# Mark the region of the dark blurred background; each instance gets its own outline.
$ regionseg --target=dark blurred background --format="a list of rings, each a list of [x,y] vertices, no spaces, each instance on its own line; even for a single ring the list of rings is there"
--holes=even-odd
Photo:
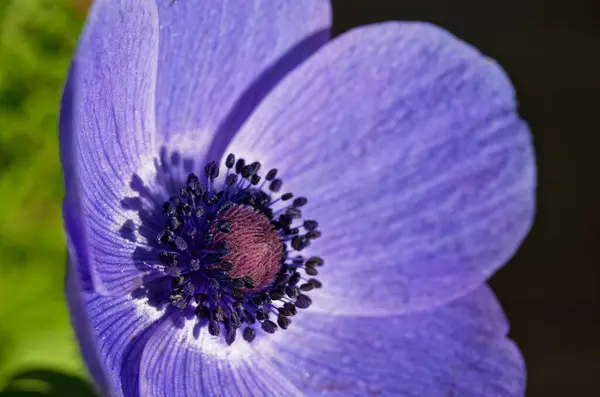
[[[438,24],[497,60],[506,69],[516,87],[523,117],[529,122],[534,135],[539,171],[538,212],[534,228],[513,260],[490,280],[512,324],[511,334],[525,356],[529,373],[527,397],[600,396],[600,324],[598,317],[598,292],[600,259],[596,228],[600,225],[598,169],[593,163],[600,139],[597,117],[600,103],[600,10],[597,1],[482,0],[334,0],[334,34],[339,34],[357,25],[389,20],[419,20]],[[0,0],[0,396],[87,396],[92,394],[71,333],[62,293],[64,249],[59,205],[62,195],[56,130],[60,95],[66,69],[82,25],[89,0]]]

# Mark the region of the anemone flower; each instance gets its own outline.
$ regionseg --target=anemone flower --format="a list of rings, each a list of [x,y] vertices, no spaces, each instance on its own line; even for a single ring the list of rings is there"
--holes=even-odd
[[[69,257],[67,295],[74,326],[87,366],[104,396],[331,396],[508,397],[524,395],[525,371],[519,351],[507,337],[508,324],[485,280],[512,256],[530,227],[534,211],[535,170],[529,130],[517,114],[514,93],[507,76],[496,63],[442,29],[427,24],[391,22],[357,28],[330,41],[330,9],[327,0],[250,1],[246,0],[199,1],[97,0],[92,7],[72,64],[63,97],[60,134],[65,180],[64,217]]]

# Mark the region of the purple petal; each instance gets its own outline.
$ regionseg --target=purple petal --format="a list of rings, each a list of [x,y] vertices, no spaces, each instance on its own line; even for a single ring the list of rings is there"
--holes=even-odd
[[[140,367],[140,392],[142,396],[163,396],[176,397],[199,396],[255,397],[288,396],[304,396],[289,381],[281,375],[274,364],[252,350],[255,346],[269,345],[269,335],[263,338],[259,338],[250,344],[244,341],[239,331],[236,340],[230,347],[225,344],[223,336],[214,337],[209,334],[206,326],[196,327],[189,321],[182,324],[167,319],[158,327],[145,346]]]
[[[82,289],[79,277],[74,274],[73,269],[68,269],[66,279],[65,294],[70,313],[72,326],[78,339],[79,344],[82,356],[99,392],[104,395],[107,395],[110,388],[111,381],[107,378],[101,359],[96,348],[96,343],[93,331],[90,327],[88,319],[86,303],[81,294]]]
[[[172,5],[170,1],[157,2],[160,24],[160,49],[156,99],[158,132],[183,153],[203,158],[209,150],[217,152],[213,157],[218,159],[232,136],[256,105],[279,80],[329,39],[331,12],[328,0],[282,0],[274,1],[252,0],[194,1],[177,0]]]
[[[82,291],[77,279],[70,270],[67,279],[66,295],[71,315],[71,321],[80,345],[83,357],[98,388],[102,395],[130,397],[139,395],[139,365],[142,349],[157,323],[162,312],[149,306],[146,301],[132,299],[131,296],[121,297],[109,297]]]
[[[438,305],[461,296],[478,287],[513,255],[531,225],[534,209],[535,169],[529,130],[517,114],[513,88],[500,66],[438,27],[419,23],[388,23],[355,29],[335,40],[289,75],[258,108],[229,146],[228,151],[279,169],[284,181],[284,190],[310,198],[302,214],[319,222],[323,236],[305,252],[321,255],[327,263],[318,277],[326,286],[312,294],[316,310],[331,313],[378,315],[408,312]]]
[[[122,291],[125,281],[131,281],[137,272],[130,259],[134,244],[120,237],[119,229],[127,220],[120,205],[120,200],[130,193],[129,181],[134,173],[143,171],[146,163],[155,155],[154,97],[158,50],[158,23],[155,5],[149,2],[101,0],[94,2],[73,61],[63,99],[60,128],[61,154],[65,176],[65,227],[79,264],[85,268],[91,263],[93,267],[83,271],[88,285],[101,292]],[[111,268],[109,275],[102,274],[104,268]]]
[[[264,2],[252,1],[195,2],[183,1],[143,2],[121,1],[115,4],[105,0],[97,2],[92,10],[76,55],[64,95],[61,122],[61,155],[64,166],[67,191],[64,208],[65,223],[71,244],[81,266],[78,272],[85,281],[84,289],[106,294],[125,294],[139,284],[141,272],[149,270],[146,263],[134,259],[136,250],[147,248],[149,239],[137,232],[146,227],[140,218],[141,212],[126,207],[123,203],[143,195],[140,186],[150,192],[152,202],[166,199],[173,187],[155,183],[158,178],[154,160],[160,157],[161,166],[165,165],[159,148],[166,147],[169,155],[197,159],[201,168],[210,146],[217,159],[231,137],[261,99],[285,75],[329,39],[330,8],[327,0]],[[176,169],[171,173],[180,179],[182,170]]]
[[[273,345],[265,355],[271,355],[274,366],[306,395],[343,396],[402,396],[435,397],[459,396],[464,397],[519,397],[524,395],[525,383],[524,363],[516,346],[505,337],[508,325],[492,292],[486,286],[445,306],[429,311],[408,315],[373,318],[336,316],[303,312],[286,331],[273,336]]]

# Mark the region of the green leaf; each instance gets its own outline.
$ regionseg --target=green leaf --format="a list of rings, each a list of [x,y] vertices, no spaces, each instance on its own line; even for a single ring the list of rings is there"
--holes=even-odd
[[[58,152],[58,115],[61,93],[66,73],[84,18],[81,0],[5,0],[0,2],[0,352],[0,390],[5,386],[13,388],[0,395],[39,395],[45,391],[15,389],[15,383],[24,384],[18,377],[24,374],[46,374],[41,383],[28,379],[27,384],[54,384],[65,377],[87,377],[69,321],[63,291],[66,256],[60,209],[62,197],[62,177]]]

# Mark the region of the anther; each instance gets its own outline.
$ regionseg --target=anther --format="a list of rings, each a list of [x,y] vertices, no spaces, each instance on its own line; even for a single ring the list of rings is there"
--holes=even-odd
[[[243,332],[243,338],[248,342],[252,342],[255,338],[256,334],[253,328],[249,327],[246,327]]]
[[[267,311],[263,308],[262,307],[258,309],[255,316],[258,321],[263,321],[268,319],[269,315]]]
[[[184,251],[187,250],[188,246],[187,243],[182,237],[178,236],[175,239],[174,243],[176,248],[180,251]]]
[[[230,315],[230,318],[231,324],[233,327],[234,328],[240,328],[241,326],[241,320],[237,312],[233,311],[232,311]]]
[[[301,216],[301,211],[295,208],[287,208],[285,212],[286,215],[293,219],[300,218]]]
[[[295,272],[290,278],[288,282],[288,285],[292,287],[294,286],[300,281],[301,277],[300,273]]]
[[[213,278],[209,280],[209,283],[212,288],[216,290],[219,288],[219,282],[215,279]]]
[[[245,167],[245,160],[242,158],[241,158],[237,160],[235,168],[236,172],[237,173],[241,173],[243,168]]]
[[[295,306],[302,309],[308,308],[312,303],[312,301],[307,295],[301,294],[296,298]]]
[[[165,272],[166,274],[172,277],[177,277],[181,276],[181,269],[175,266],[171,266],[167,268],[166,267]]]
[[[280,179],[275,179],[270,183],[269,188],[272,192],[278,192],[281,188],[283,184],[282,180]]]
[[[296,307],[293,303],[287,302],[286,302],[283,307],[290,312],[292,316],[297,314],[297,310]]]
[[[244,287],[245,285],[245,283],[243,279],[239,278],[238,279],[234,279],[232,280],[232,284],[233,288],[240,289]]]
[[[217,321],[223,322],[225,317],[225,313],[222,306],[218,305],[215,310],[215,314],[214,314]]]
[[[290,323],[290,320],[286,317],[282,315],[279,315],[277,319],[277,324],[278,324],[280,328],[285,329],[283,330],[287,329]]]
[[[190,217],[192,216],[192,212],[191,207],[190,205],[186,203],[181,208],[181,212],[184,217]]]
[[[167,226],[171,231],[175,231],[179,229],[182,225],[182,224],[176,216],[172,216],[169,220]]]
[[[324,262],[320,257],[310,257],[306,262],[306,266],[314,267],[315,266],[321,266],[325,263]]]
[[[304,228],[308,231],[313,231],[317,229],[318,227],[318,222],[314,220],[305,220],[303,224]]]
[[[271,290],[270,295],[272,300],[279,300],[285,296],[285,291],[282,289],[273,289],[275,290]]]
[[[212,161],[205,166],[205,173],[208,179],[213,180],[219,175],[219,167],[217,163],[213,161]]]
[[[315,288],[320,288],[322,287],[322,283],[319,280],[315,279],[309,279],[308,282]]]
[[[295,199],[294,198],[293,205],[295,207],[300,207],[305,205],[308,201],[305,197],[299,197]]]
[[[203,303],[207,301],[208,297],[206,294],[203,293],[199,293],[195,295],[195,301],[198,305],[202,305]]]
[[[319,273],[317,269],[313,267],[306,267],[305,270],[306,273],[311,276],[315,276]]]
[[[226,186],[230,187],[236,184],[238,180],[238,175],[236,174],[231,174],[226,177],[226,181],[225,182]]]
[[[220,222],[218,227],[218,231],[225,233],[229,233],[231,229],[231,222],[225,220]]]
[[[272,300],[270,296],[267,292],[263,292],[262,297],[264,305],[265,304],[269,304],[273,301]]]
[[[198,318],[203,319],[205,319],[209,317],[210,315],[210,310],[204,305],[198,305],[195,309],[195,314]]]
[[[233,329],[228,330],[226,337],[226,343],[229,345],[233,344],[234,340],[235,341],[237,331],[234,327]]]
[[[290,286],[286,287],[286,292],[287,296],[293,299],[295,299],[299,294],[299,293],[298,289]]]
[[[184,294],[189,297],[194,295],[195,291],[195,287],[193,283],[189,282],[187,282],[184,287]]]
[[[276,178],[278,171],[275,167],[274,169],[269,170],[265,178],[268,181],[272,181]]]
[[[235,156],[231,153],[229,154],[228,154],[226,159],[225,164],[228,169],[230,169],[234,166],[235,162]]]
[[[252,175],[255,175],[259,171],[261,167],[261,163],[257,161],[251,164],[252,171]]]
[[[259,175],[252,175],[250,179],[250,181],[252,185],[256,185],[260,182],[261,178]]]
[[[281,315],[286,316],[291,316],[291,312],[285,308],[284,307],[280,307],[276,309]]]
[[[208,327],[209,333],[213,336],[219,336],[220,334],[220,327],[217,321],[213,320],[210,320],[209,323]]]
[[[301,236],[297,236],[292,239],[291,245],[294,250],[299,251],[300,251],[307,247],[309,244],[309,240]]]
[[[266,321],[262,322],[261,327],[265,332],[272,334],[277,330],[277,326],[273,321],[269,320],[264,320]]]
[[[250,289],[255,288],[255,283],[254,279],[248,276],[244,276],[242,279],[245,287]]]
[[[169,251],[163,250],[162,250],[159,255],[160,260],[164,263],[167,264],[174,264],[177,260],[176,255],[168,252]]]
[[[319,231],[313,230],[315,231],[311,231],[305,234],[306,238],[311,239],[315,239],[321,237],[321,232]]]
[[[251,165],[247,165],[242,168],[241,173],[242,178],[248,178],[251,174],[252,176],[252,169]]]

